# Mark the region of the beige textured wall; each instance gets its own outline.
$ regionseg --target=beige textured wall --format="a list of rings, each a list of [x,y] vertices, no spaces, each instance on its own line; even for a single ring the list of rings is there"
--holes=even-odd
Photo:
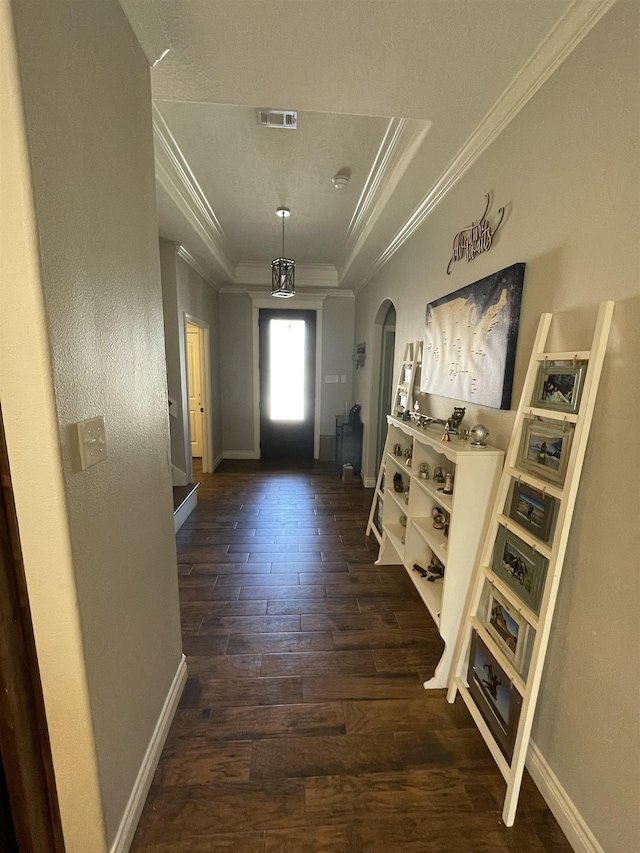
[[[463,178],[421,228],[356,299],[356,340],[369,340],[377,310],[385,298],[392,299],[398,310],[396,359],[400,358],[404,342],[422,337],[426,303],[514,262],[527,263],[514,389],[514,405],[518,401],[539,315],[551,311],[558,315],[551,346],[563,349],[588,348],[599,301],[613,298],[617,305],[570,539],[533,736],[549,764],[606,853],[626,853],[640,849],[638,826],[640,772],[637,663],[639,650],[638,507],[638,426],[640,419],[637,372],[640,363],[639,196],[639,76],[638,3],[620,0]],[[485,192],[492,190],[496,207],[508,202],[509,211],[493,249],[470,263],[458,262],[448,278],[445,273],[454,234],[482,213]],[[482,421],[490,427],[492,443],[507,446],[514,415],[467,405],[467,424]],[[358,377],[355,393],[362,395],[367,423],[375,421],[367,406],[372,378],[369,366]],[[437,415],[450,414],[454,401],[429,397],[428,410]]]
[[[150,106],[149,69],[117,1],[17,0],[13,3],[39,244],[39,256],[57,416],[58,435],[71,551],[107,841],[113,840],[150,739],[180,661],[181,648],[169,464],[169,444]],[[84,472],[78,471],[73,446],[73,423],[100,414],[105,417],[109,459]],[[70,819],[78,836],[94,816],[79,809]],[[79,727],[77,707],[69,702],[66,722],[71,734]],[[69,844],[69,853],[90,853],[103,849],[95,843],[83,845]],[[22,328],[23,345],[28,346],[31,327]],[[57,615],[52,599],[50,618]]]
[[[217,291],[183,260],[178,256],[176,243],[160,238],[160,253],[168,392],[177,402],[177,418],[170,417],[171,445],[171,461],[177,468],[186,473],[189,481],[192,473],[190,450],[187,376],[184,326],[186,314],[209,325],[210,333],[210,397],[212,405],[213,462],[222,454],[222,432],[220,386],[220,358],[219,297]]]
[[[188,422],[188,400],[186,374],[186,349],[184,319],[186,314],[209,325],[210,335],[210,374],[211,378],[210,397],[212,408],[212,422],[213,462],[221,455],[223,447],[222,434],[220,376],[219,294],[186,262],[177,256],[176,268],[179,324],[179,342],[183,383],[183,404]],[[185,423],[185,435],[189,435]]]

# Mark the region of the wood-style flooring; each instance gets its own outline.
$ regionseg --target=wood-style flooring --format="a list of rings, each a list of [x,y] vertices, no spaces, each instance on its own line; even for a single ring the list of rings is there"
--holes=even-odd
[[[437,853],[571,853],[571,847],[526,773],[516,823],[510,830],[501,823],[504,782],[461,700],[448,706],[444,691],[425,691],[421,683],[432,674],[443,647],[435,626],[402,567],[376,567],[377,543],[364,537],[372,491],[341,484],[334,469],[318,465],[280,470],[255,463],[224,463],[214,475],[201,475],[198,506],[177,536],[184,646],[189,677],[135,836],[132,853]]]

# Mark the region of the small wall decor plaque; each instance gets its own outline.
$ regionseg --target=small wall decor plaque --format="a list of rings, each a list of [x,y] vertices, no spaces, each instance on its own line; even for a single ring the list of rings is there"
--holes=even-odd
[[[454,236],[452,254],[447,267],[447,275],[451,275],[451,266],[453,262],[466,258],[468,263],[479,254],[489,250],[492,245],[493,238],[501,225],[505,214],[505,208],[501,207],[498,211],[499,218],[496,224],[492,227],[486,217],[490,206],[490,194],[486,194],[487,204],[484,212],[480,220],[461,230]]]

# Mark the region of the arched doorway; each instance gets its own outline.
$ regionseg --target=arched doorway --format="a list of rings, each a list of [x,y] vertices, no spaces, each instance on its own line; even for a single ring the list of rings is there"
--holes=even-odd
[[[393,304],[387,300],[381,307],[379,314],[386,308],[382,322],[382,330],[379,369],[379,383],[377,425],[376,456],[376,471],[379,466],[383,451],[387,430],[386,416],[390,414],[393,390],[393,371],[395,344],[396,310]]]

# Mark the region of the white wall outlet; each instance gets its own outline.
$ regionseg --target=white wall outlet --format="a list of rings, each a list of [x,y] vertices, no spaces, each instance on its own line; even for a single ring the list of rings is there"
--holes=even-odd
[[[336,375],[325,375],[325,383],[328,384],[334,384],[339,382],[339,377]]]
[[[341,382],[342,384],[346,384],[347,380],[347,376],[345,375],[341,375]]]
[[[104,421],[104,417],[100,416],[77,423],[79,450],[82,471],[98,463],[107,457],[107,448]]]

